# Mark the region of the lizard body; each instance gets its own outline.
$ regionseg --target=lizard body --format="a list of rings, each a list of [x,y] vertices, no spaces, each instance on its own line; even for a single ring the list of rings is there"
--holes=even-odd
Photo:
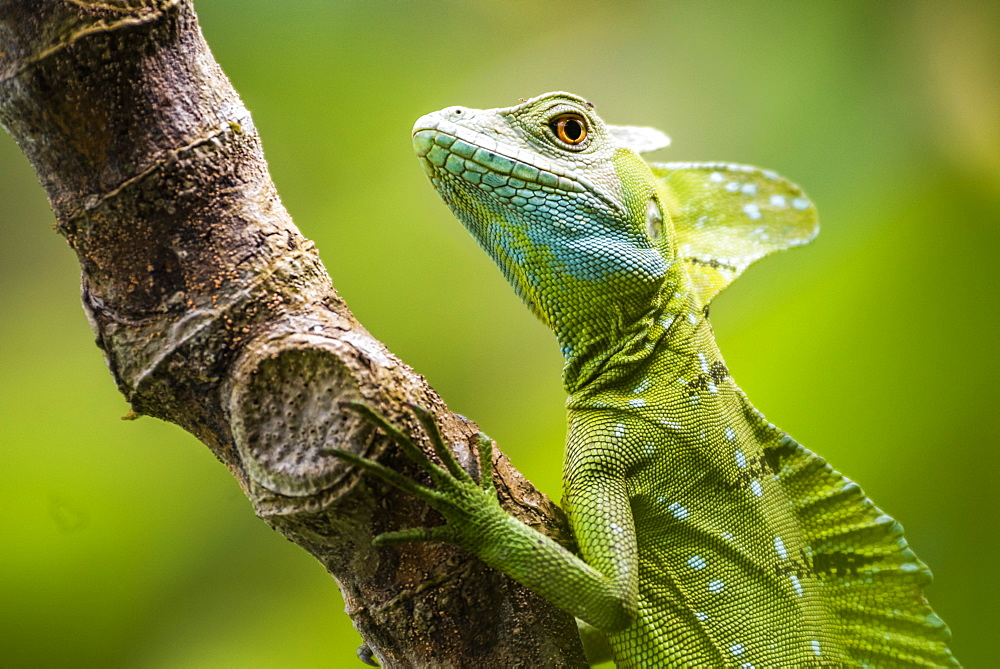
[[[652,129],[607,126],[583,98],[552,92],[506,109],[481,110],[453,107],[420,118],[414,128],[414,147],[435,188],[536,314],[555,331],[565,358],[564,384],[568,392],[568,436],[564,466],[564,506],[581,552],[578,557],[503,513],[487,480],[477,485],[439,450],[450,473],[432,464],[436,491],[394,481],[429,501],[445,515],[445,526],[384,534],[376,541],[446,540],[460,545],[607,635],[617,664],[624,667],[958,666],[946,645],[950,632],[922,597],[931,573],[907,546],[900,525],[873,505],[860,488],[766,420],[731,379],[708,322],[708,302],[752,262],[773,251],[808,242],[817,232],[815,207],[796,186],[765,170],[726,164],[647,164],[638,154],[667,145],[666,136]],[[353,456],[347,458],[380,474],[374,466]]]

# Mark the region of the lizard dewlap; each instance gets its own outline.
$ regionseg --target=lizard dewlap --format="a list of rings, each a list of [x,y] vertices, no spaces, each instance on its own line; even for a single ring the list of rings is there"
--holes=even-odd
[[[576,556],[502,512],[487,477],[479,485],[443,454],[447,469],[427,462],[437,487],[432,493],[411,483],[406,486],[444,514],[445,526],[386,534],[380,542],[433,539],[454,542],[606,634],[621,667],[923,667],[958,666],[947,647],[950,632],[922,595],[932,575],[908,546],[899,523],[879,510],[856,485],[767,420],[736,385],[718,349],[707,318],[709,301],[753,262],[769,253],[811,241],[818,229],[815,207],[799,188],[772,172],[736,164],[648,164],[639,154],[666,146],[668,138],[654,129],[608,126],[585,100],[567,93],[549,93],[509,108],[485,110],[451,107],[419,118],[413,130],[413,145],[434,187],[536,315],[554,331],[564,356],[569,430],[564,467],[564,505],[581,552]],[[489,442],[480,453],[488,473]]]

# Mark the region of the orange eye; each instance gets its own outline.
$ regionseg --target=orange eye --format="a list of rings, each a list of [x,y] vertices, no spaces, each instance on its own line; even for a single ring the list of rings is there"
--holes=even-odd
[[[567,113],[555,117],[550,123],[550,127],[560,141],[570,145],[580,145],[586,138],[588,133],[586,121],[584,117],[578,114],[572,113]]]

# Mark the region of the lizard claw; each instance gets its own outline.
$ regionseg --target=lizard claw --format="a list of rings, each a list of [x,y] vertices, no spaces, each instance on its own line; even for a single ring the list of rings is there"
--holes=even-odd
[[[419,421],[430,439],[435,453],[444,463],[451,475],[460,480],[472,482],[472,478],[458,463],[451,449],[445,443],[432,413],[423,407],[413,403],[407,402],[407,407]]]
[[[388,532],[377,535],[372,542],[374,546],[385,546],[403,543],[435,541],[443,541],[448,542],[452,541],[452,533],[446,525],[429,528],[413,528],[405,530]]]
[[[461,530],[451,524],[458,518],[467,516],[468,504],[478,505],[472,498],[486,499],[489,506],[496,505],[499,510],[493,478],[492,455],[492,442],[483,432],[476,435],[480,475],[479,484],[459,465],[451,449],[445,442],[432,413],[423,407],[412,403],[407,403],[407,408],[419,422],[430,441],[434,453],[445,466],[438,465],[415,443],[413,439],[364,402],[348,401],[340,404],[342,408],[356,413],[383,431],[416,464],[427,473],[435,484],[434,488],[422,485],[382,464],[341,449],[327,449],[325,453],[341,459],[422,500],[445,516],[446,524],[438,527],[409,529],[384,533],[375,537],[372,544],[380,546],[411,542],[438,541],[460,543]]]
[[[480,470],[480,486],[486,493],[492,497],[496,497],[496,490],[493,478],[492,447],[492,440],[483,432],[477,433],[477,441]]]
[[[433,507],[442,499],[439,492],[431,488],[421,485],[392,469],[374,461],[340,449],[326,449],[325,453],[341,459],[380,478],[390,484],[405,491],[418,498],[423,500]]]

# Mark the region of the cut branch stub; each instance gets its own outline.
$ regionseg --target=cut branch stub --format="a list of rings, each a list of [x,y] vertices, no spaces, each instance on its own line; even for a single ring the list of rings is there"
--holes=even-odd
[[[332,448],[356,448],[356,443],[370,445],[373,429],[356,415],[340,408],[341,401],[362,399],[354,377],[338,356],[326,348],[349,349],[336,339],[325,340],[311,335],[294,335],[283,342],[286,346],[270,353],[272,342],[247,349],[253,352],[237,365],[233,378],[234,389],[230,397],[233,433],[237,449],[249,477],[264,488],[282,495],[297,497],[310,496],[330,488],[345,469],[343,462],[323,452]],[[301,348],[286,345],[311,338]]]

